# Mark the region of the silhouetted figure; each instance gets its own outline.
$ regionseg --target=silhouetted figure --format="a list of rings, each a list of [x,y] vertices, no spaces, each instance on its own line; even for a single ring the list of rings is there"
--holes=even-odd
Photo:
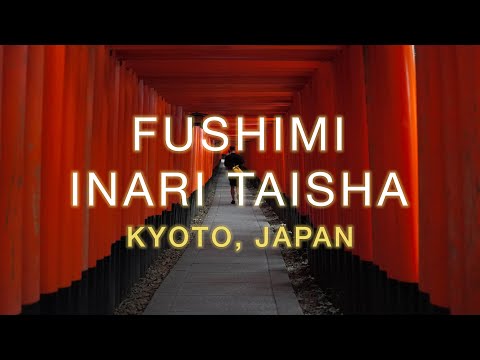
[[[229,152],[224,161],[224,165],[230,172],[237,164],[240,168],[242,167],[244,163],[244,159],[239,155],[235,152],[235,146],[230,146]],[[229,181],[231,189],[231,193],[232,199],[231,204],[235,204],[235,199],[236,189],[238,185],[238,181],[237,178],[233,178],[229,177]]]

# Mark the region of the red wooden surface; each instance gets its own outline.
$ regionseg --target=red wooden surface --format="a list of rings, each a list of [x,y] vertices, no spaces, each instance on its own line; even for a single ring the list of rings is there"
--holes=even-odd
[[[192,149],[184,154],[173,154],[164,147],[164,115],[172,116],[174,144],[183,144],[187,131],[186,116],[192,112],[221,115],[229,121],[227,133],[232,143],[236,144],[236,116],[244,115],[246,129],[255,131],[259,114],[267,116],[266,152],[258,152],[256,140],[248,139],[244,154],[247,167],[253,169],[262,178],[266,171],[273,171],[282,190],[291,198],[291,171],[299,171],[299,211],[310,218],[315,225],[355,224],[356,242],[353,253],[368,261],[373,260],[394,279],[419,283],[421,290],[430,294],[433,304],[452,308],[453,313],[479,313],[480,295],[478,263],[480,253],[477,237],[479,230],[478,164],[479,144],[478,100],[480,85],[480,73],[477,68],[480,57],[479,46],[417,46],[414,59],[413,46],[308,46],[0,46],[0,158],[3,175],[0,179],[0,215],[5,223],[0,242],[0,313],[19,313],[22,305],[35,303],[41,294],[49,294],[80,279],[82,272],[110,254],[111,244],[125,234],[125,226],[143,223],[148,216],[157,215],[181,198],[172,194],[166,207],[147,208],[143,199],[133,198],[129,208],[120,207],[134,171],[143,171],[155,204],[159,203],[159,172],[164,171],[183,171],[188,177],[187,195],[197,189],[195,172],[202,171],[206,182],[219,156],[206,151],[200,144],[204,130],[194,127]],[[327,153],[290,152],[290,128],[283,126],[283,152],[273,152],[274,118],[277,114],[288,120],[291,115],[300,115],[308,132],[319,115],[327,115],[328,127]],[[328,209],[315,209],[306,203],[306,177],[312,170],[327,170],[335,177],[336,204]],[[97,192],[95,209],[86,206],[87,172],[93,169],[108,187],[110,171],[117,171],[117,208],[111,209]],[[362,194],[350,194],[350,208],[341,208],[341,170],[349,170],[353,184],[362,182],[362,171],[372,170],[372,209],[364,208]],[[398,201],[387,200],[385,208],[374,207],[387,172],[397,170],[410,204],[409,208],[401,208]],[[158,115],[158,123],[146,126],[156,130],[156,137],[143,139],[141,153],[132,153],[133,115]],[[345,118],[345,152],[337,155],[334,148],[334,117],[339,113]],[[80,207],[70,207],[70,173],[73,169],[80,172]]]
[[[363,184],[363,172],[370,170],[370,166],[368,146],[368,135],[363,52],[363,47],[357,45],[347,47],[337,61],[336,74],[336,90],[337,108],[336,113],[344,117],[344,152],[337,155],[339,169],[350,172],[350,183],[357,185]],[[353,224],[355,228],[355,243],[352,252],[367,261],[372,261],[372,241],[371,208],[364,207],[363,193],[352,193],[350,197],[350,206],[339,210],[343,216],[341,224]],[[336,183],[340,185],[342,180],[339,176]],[[341,202],[340,193],[337,202]]]
[[[441,103],[443,87],[448,84],[442,80],[441,63],[449,58],[442,56],[445,50],[438,46],[421,46],[416,48],[417,82],[418,95],[419,167],[419,212],[420,232],[419,241],[419,280],[420,290],[430,294],[432,303],[445,307],[449,306],[448,235],[448,209],[445,197],[447,193],[446,174],[447,164],[443,160],[446,155],[444,143],[444,129],[439,119],[446,120]],[[448,97],[456,97],[455,93],[451,93]],[[435,161],[438,157],[442,161]]]
[[[379,194],[388,171],[396,171],[402,182],[410,207],[402,208],[397,200],[388,200],[383,208],[374,207],[372,212],[373,254],[374,261],[394,279],[409,282],[418,282],[418,173],[417,150],[415,67],[412,46],[404,45],[396,46],[366,46],[365,59],[367,106],[370,165],[373,174],[372,179],[373,194]]]
[[[41,209],[41,255],[40,259],[41,269],[41,294],[54,293],[59,287],[60,257],[60,242],[65,240],[59,230],[61,226],[61,204],[57,195],[62,186],[63,179],[68,179],[68,174],[61,174],[62,135],[63,115],[62,111],[63,107],[65,54],[67,49],[64,45],[46,46],[45,54],[44,93],[43,99],[42,152]]]
[[[28,50],[28,46],[7,46],[4,50],[3,64],[2,119],[1,127],[0,162],[2,169],[2,175],[0,179],[0,216],[2,227],[0,239],[0,313],[9,314],[15,314],[20,312],[22,300],[22,249],[23,245],[22,226],[22,199],[24,188],[24,147],[25,125],[26,97]]]
[[[40,297],[40,213],[41,177],[42,121],[44,74],[44,64],[45,46],[29,46],[28,55],[25,124],[24,190],[23,199],[23,246],[22,269],[22,304],[32,304],[38,301]]]
[[[450,308],[454,314],[471,314],[480,312],[479,264],[478,260],[480,255],[478,244],[479,210],[478,182],[480,174],[478,166],[479,142],[478,107],[479,101],[480,75],[477,66],[480,56],[479,46],[416,46],[418,69],[417,78],[419,97],[419,105],[420,216],[420,288],[429,293],[434,304]]]

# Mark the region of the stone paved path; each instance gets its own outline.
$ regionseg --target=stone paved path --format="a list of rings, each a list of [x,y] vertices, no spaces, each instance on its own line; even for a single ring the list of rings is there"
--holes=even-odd
[[[210,235],[205,232],[205,249],[200,249],[191,244],[155,293],[144,314],[230,314],[234,315],[249,314],[281,315],[286,314],[303,314],[291,285],[280,250],[276,249],[258,249],[253,245],[254,238],[262,236],[262,228],[269,225],[260,208],[253,206],[254,195],[245,188],[245,206],[231,205],[230,189],[223,164],[222,163],[214,200],[203,225],[212,229],[216,226],[225,225],[231,230],[234,241],[241,240],[243,244],[241,252],[235,253],[233,245],[227,249],[216,249],[210,242]]]

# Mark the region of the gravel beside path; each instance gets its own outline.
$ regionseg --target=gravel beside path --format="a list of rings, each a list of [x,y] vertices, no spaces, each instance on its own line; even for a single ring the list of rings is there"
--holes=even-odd
[[[177,262],[183,254],[184,250],[166,249],[160,255],[147,270],[145,276],[140,279],[132,288],[125,299],[119,305],[114,311],[114,315],[141,315],[150,301],[155,292]],[[205,206],[199,210],[199,212],[195,218],[193,218],[191,225],[195,225],[202,224],[207,215],[214,198],[216,186],[218,180],[217,175],[212,180],[211,188],[206,195]],[[190,240],[195,242],[196,232],[190,232]]]
[[[297,298],[300,305],[305,315],[341,315],[342,311],[337,305],[340,301],[341,295],[336,289],[322,289],[311,275],[307,258],[307,253],[306,249],[289,249],[282,247],[281,252],[287,267],[287,271]],[[260,206],[274,233],[281,225],[285,225],[275,212],[265,201]]]

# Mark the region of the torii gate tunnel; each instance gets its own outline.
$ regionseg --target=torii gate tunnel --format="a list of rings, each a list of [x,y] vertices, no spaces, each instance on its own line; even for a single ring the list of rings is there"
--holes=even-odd
[[[0,305],[0,314],[41,313],[111,313],[166,245],[156,248],[126,250],[126,227],[133,224],[189,224],[198,211],[198,193],[207,191],[225,151],[209,151],[204,145],[217,146],[223,141],[201,123],[208,115],[224,118],[226,126],[215,125],[238,150],[259,183],[271,171],[286,204],[282,208],[273,197],[268,201],[291,229],[299,224],[318,226],[354,225],[356,242],[351,249],[308,249],[308,260],[313,276],[324,286],[345,289],[349,313],[425,313],[480,314],[480,69],[480,46],[346,45],[207,45],[110,46],[64,45],[4,45],[0,47]],[[301,144],[296,152],[291,150],[292,118],[299,116],[308,137],[320,115],[326,117],[326,151],[307,150]],[[313,186],[309,185],[309,174],[319,170],[331,175],[331,183],[319,178],[314,183],[331,188],[336,200],[328,206],[313,206],[307,200]],[[111,192],[110,173],[115,172],[117,203],[113,207],[96,191],[94,208],[87,203],[87,172],[94,171],[99,181]],[[187,179],[184,189],[189,206],[182,206],[180,194],[171,193],[161,202],[161,189],[167,186],[160,173],[181,172]],[[393,171],[401,182],[408,206],[391,199],[377,206],[388,173]],[[371,172],[369,190],[372,205],[365,206],[365,194],[353,192],[347,195],[350,206],[342,206],[343,172],[348,172],[350,184],[365,185],[365,171]],[[128,206],[122,206],[135,172],[140,172],[155,204],[133,196]],[[140,138],[141,151],[134,152],[134,117],[156,117],[157,123],[142,123],[142,131],[155,131],[155,135]],[[259,116],[264,118],[265,151],[259,151],[259,135],[247,134],[241,147],[238,141],[238,131],[259,131]],[[191,129],[191,145],[183,152],[169,151],[166,136],[177,146],[185,143]],[[72,207],[72,172],[78,173],[78,205]],[[334,130],[337,116],[343,119],[343,136],[340,140]],[[167,135],[164,125],[166,115],[172,124]],[[325,191],[311,196],[320,201],[325,199]],[[343,142],[343,151],[334,151],[338,141]],[[277,140],[282,145],[280,152],[275,149]],[[187,116],[194,118],[190,128]]]

